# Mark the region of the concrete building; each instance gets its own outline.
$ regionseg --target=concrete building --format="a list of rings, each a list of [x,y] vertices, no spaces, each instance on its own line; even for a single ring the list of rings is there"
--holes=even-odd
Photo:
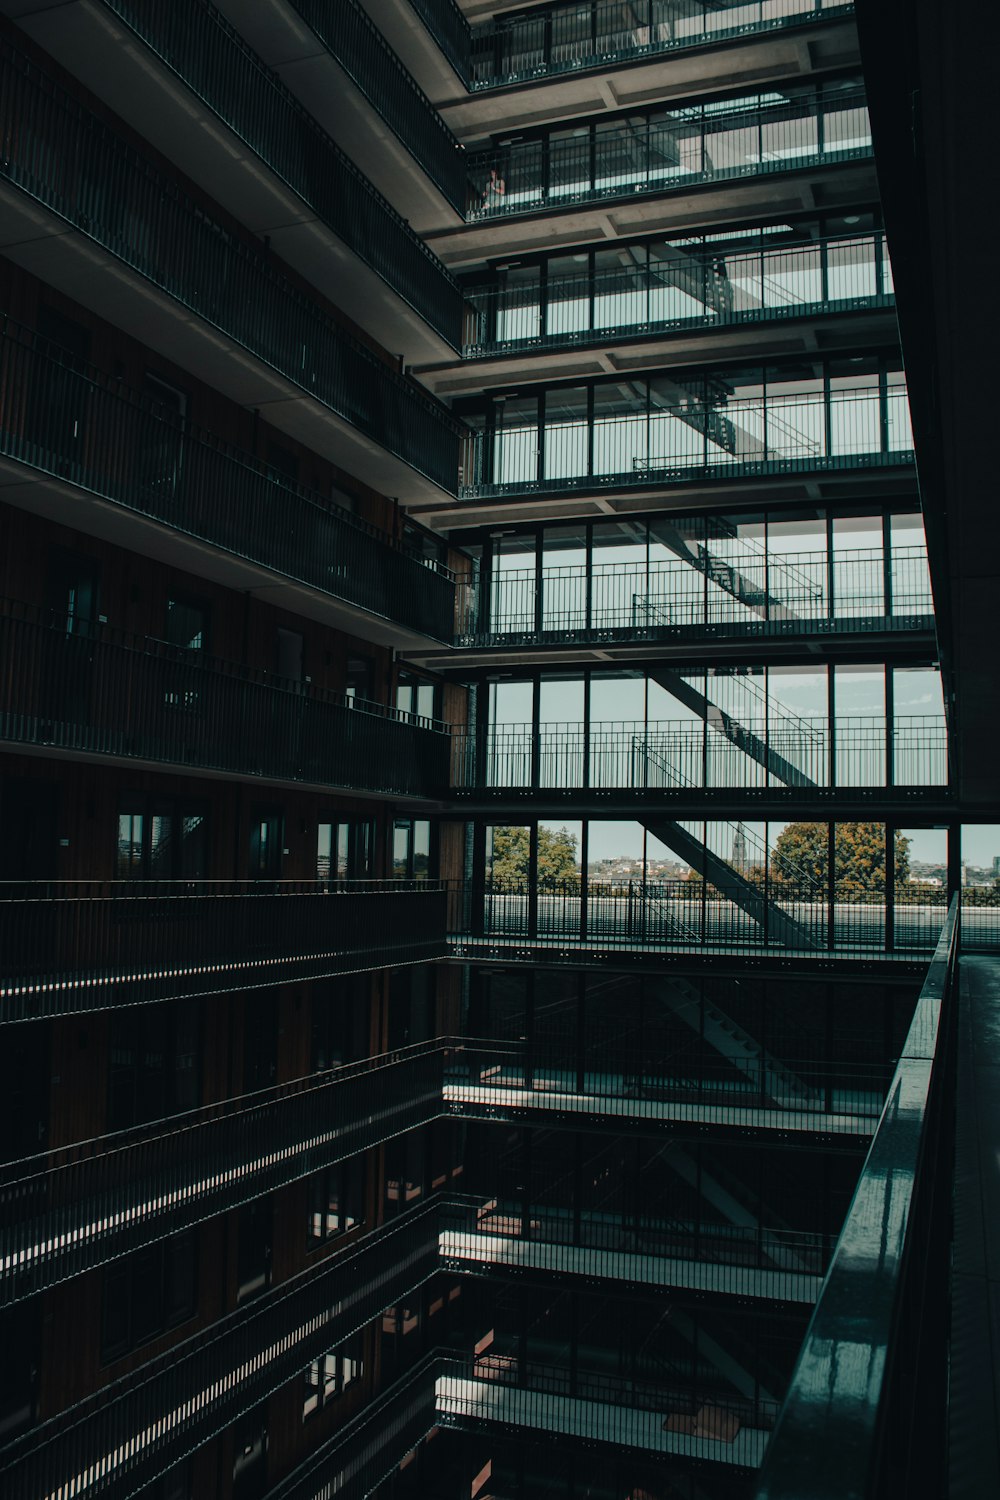
[[[949,1265],[960,824],[997,821],[997,773],[968,750],[989,666],[966,643],[990,592],[963,586],[975,550],[951,496],[958,431],[943,431],[928,318],[950,326],[922,269],[945,170],[910,181],[897,94],[932,52],[933,17],[896,75],[882,21],[842,0],[617,0],[494,8],[473,0],[0,0],[0,282],[5,300],[0,349],[0,1110],[0,1493],[51,1497],[667,1500],[889,1492],[901,1474],[946,1472],[947,1299],[924,1297]],[[851,1342],[837,1318],[871,1318],[870,1348],[891,1348],[880,1379],[821,1370]],[[1000,944],[1000,923],[986,895],[964,917],[966,950]],[[852,1427],[818,1462],[813,1392]],[[871,1250],[885,1273],[859,1292],[849,1270]],[[909,878],[910,858],[950,870],[941,887]]]

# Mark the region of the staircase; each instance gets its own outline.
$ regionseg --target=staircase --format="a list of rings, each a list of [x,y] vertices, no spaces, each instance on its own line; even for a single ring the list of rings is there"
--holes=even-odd
[[[818,783],[756,733],[746,728],[697,689],[679,673],[663,667],[650,668],[649,677],[744,753],[789,787],[815,788]],[[787,714],[782,710],[777,717],[783,726],[787,721],[787,732],[803,739],[803,751],[816,753],[816,730],[808,721],[795,715]],[[770,705],[769,719],[776,718],[775,705]],[[768,707],[766,697],[763,701],[766,714]]]
[[[766,1097],[785,1108],[817,1108],[823,1104],[822,1094],[807,1085],[789,1068],[768,1052],[747,1032],[710,1001],[704,1001],[695,986],[681,978],[658,981],[654,991],[675,1016],[704,1038],[715,1050]]]
[[[675,821],[654,816],[641,818],[644,827],[696,871],[703,879],[755,920],[777,944],[794,948],[816,949],[822,946],[804,926],[786,913],[760,889],[736,870],[681,824]]]

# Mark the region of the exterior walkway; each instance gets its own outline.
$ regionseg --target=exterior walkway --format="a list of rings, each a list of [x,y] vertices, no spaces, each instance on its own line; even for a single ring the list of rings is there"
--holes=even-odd
[[[949,1495],[952,1500],[982,1500],[983,1496],[1000,1494],[1000,958],[962,956],[959,971],[959,1022],[957,1072],[956,1141],[949,1408]]]

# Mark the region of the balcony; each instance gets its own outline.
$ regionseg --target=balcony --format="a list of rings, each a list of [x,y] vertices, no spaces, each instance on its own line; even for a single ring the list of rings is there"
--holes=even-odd
[[[588,1448],[611,1446],[614,1450],[658,1455],[677,1464],[685,1461],[752,1471],[760,1465],[777,1413],[777,1402],[709,1397],[687,1377],[656,1382],[579,1368],[572,1373],[563,1367],[551,1367],[495,1352],[468,1359],[440,1359],[436,1369],[436,1422],[445,1428],[490,1431],[582,1443]]]
[[[825,715],[799,716],[775,704],[767,719],[732,714],[705,699],[705,716],[662,721],[494,724],[483,733],[459,732],[454,739],[452,786],[464,801],[546,801],[568,807],[595,799],[606,809],[614,806],[664,809],[674,803],[704,808],[743,800],[761,806],[807,803],[814,813],[823,802],[845,805],[853,799],[881,804],[889,800],[918,801],[923,790],[942,801],[933,788],[947,788],[947,736],[943,716],[840,718],[833,726]]]
[[[430,565],[317,493],[276,474],[252,455],[219,443],[156,402],[91,369],[80,367],[12,321],[5,320],[0,337],[0,466],[8,472],[3,498],[78,528],[85,513],[89,531],[156,558],[169,554],[179,565],[233,588],[267,591],[269,601],[398,647],[451,639],[454,586],[450,573]]]
[[[686,1025],[701,1025],[702,1006],[690,1004],[676,1030],[678,1039],[667,1056],[662,1040],[642,1055],[617,1049],[613,1058],[586,1057],[573,1067],[577,1038],[570,1036],[542,1048],[466,1039],[445,1060],[443,1104],[449,1114],[482,1121],[495,1120],[557,1128],[595,1127],[670,1134],[671,1138],[754,1140],[764,1143],[778,1131],[780,1138],[844,1146],[870,1140],[882,1108],[892,1068],[876,1064],[843,1064],[820,1058],[783,1063],[716,1006],[705,1012],[703,1046],[684,1045],[680,1034]],[[685,1001],[684,981],[662,979],[657,997],[667,1017]]]
[[[649,108],[649,94],[640,94],[631,109],[579,118],[527,137],[512,120],[479,127],[477,134],[493,133],[494,143],[468,150],[464,227],[438,229],[429,238],[436,253],[451,267],[550,249],[554,235],[565,246],[664,231],[675,235],[716,221],[733,223],[766,214],[786,222],[790,214],[814,212],[820,200],[834,213],[845,203],[871,202],[876,195],[867,107],[860,79],[854,76],[817,84],[780,81],[764,93],[757,78],[734,97],[731,78],[727,97]]]
[[[722,482],[812,475],[835,476],[914,467],[914,452],[905,381],[901,371],[888,371],[878,381],[862,372],[868,359],[857,357],[858,375],[795,377],[776,368],[767,380],[763,371],[680,372],[584,386],[518,394],[465,412],[474,430],[466,445],[460,499],[473,511],[473,502],[518,499],[521,519],[532,497],[628,495],[637,499]]]
[[[453,206],[461,207],[463,152],[427,97],[404,68],[357,0],[341,0],[333,13],[324,0],[292,0],[295,8],[327,47],[397,137]]]
[[[449,413],[412,381],[397,373],[292,284],[258,245],[213,218],[164,173],[50,81],[36,66],[4,40],[0,53],[3,101],[0,197],[9,213],[4,252],[36,272],[43,254],[47,280],[246,406],[268,408],[270,421],[384,493],[401,495],[453,493],[459,427]]]
[[[550,131],[540,138],[469,152],[466,219],[468,223],[541,212],[548,214],[586,202],[604,202],[682,190],[691,186],[805,170],[872,156],[872,143],[864,90],[858,81],[847,79],[812,87],[796,86],[747,99],[714,101],[658,110],[622,124],[615,119]]]
[[[460,218],[464,201],[464,152],[437,109],[396,54],[393,29],[381,15],[376,25],[358,0],[341,0],[333,7],[324,0],[276,0],[264,9],[254,0],[219,0],[219,7],[246,41],[418,233]],[[414,18],[413,31],[422,30]]]
[[[5,882],[0,889],[0,1024],[162,1000],[181,995],[203,995],[438,959],[445,955],[446,892],[440,883],[402,880],[336,881],[193,881]]]
[[[441,796],[447,789],[450,743],[446,728],[384,706],[207,657],[203,653],[119,632],[103,624],[75,622],[72,633],[51,611],[0,601],[0,739],[12,745],[216,772],[273,783],[295,783],[396,797]]]
[[[748,880],[731,871],[710,879],[634,882],[554,881],[535,891],[525,883],[488,880],[452,893],[449,912],[450,951],[464,961],[489,960],[565,964],[572,953],[587,962],[615,957],[646,971],[698,958],[755,969],[763,959],[769,971],[833,972],[841,959],[852,974],[867,960],[905,965],[925,961],[937,941],[946,913],[946,892],[912,892],[905,886],[855,891],[844,885],[776,880],[747,892]]]
[[[98,1495],[119,1500],[141,1492],[172,1465],[222,1431],[286,1383],[300,1377],[308,1364],[368,1325],[387,1305],[404,1300],[433,1275],[439,1265],[436,1209],[422,1209],[369,1232],[336,1255],[232,1313],[183,1343],[25,1433],[0,1451],[0,1485],[6,1500],[38,1500],[38,1496]]]
[[[442,1067],[447,1043],[434,1041],[245,1097],[232,1099],[143,1127],[91,1140],[0,1167],[0,1303],[13,1302],[147,1244],[168,1232],[174,1233],[268,1193],[439,1117],[442,1111]]]
[[[446,1268],[460,1271],[473,1266],[501,1278],[519,1274],[568,1287],[576,1276],[592,1283],[627,1285],[714,1300],[764,1301],[789,1307],[815,1305],[833,1246],[830,1236],[708,1222],[701,1223],[638,1217],[626,1224],[611,1214],[576,1213],[533,1204],[525,1218],[520,1200],[490,1201],[444,1208],[440,1251]]]
[[[738,542],[676,543],[685,555],[640,562],[556,565],[537,570],[529,556],[526,566],[499,567],[461,589],[456,644],[466,652],[594,645],[700,644],[808,637],[812,639],[887,632],[929,634],[933,629],[933,602],[925,547],[917,545],[845,550],[777,553],[743,537]]]
[[[706,357],[705,337],[724,330],[727,358],[741,341],[759,360],[769,339],[787,351],[791,324],[837,319],[840,336],[876,343],[891,338],[895,297],[882,233],[834,237],[783,246],[762,230],[758,245],[698,245],[665,239],[617,250],[585,251],[571,258],[584,264],[570,275],[564,270],[568,259],[523,265],[498,273],[493,283],[467,288],[462,364],[443,364],[421,372],[433,389],[455,395],[483,389],[484,383],[556,379],[561,367],[571,376],[580,369],[579,352],[632,343],[629,367]]]
[[[334,273],[345,305],[364,296],[368,328],[385,347],[399,348],[404,327],[408,363],[441,354],[441,342],[455,346],[459,334],[460,294],[454,281],[399,215],[214,7],[193,1],[103,0],[56,22],[46,9],[17,18],[31,36],[255,233],[268,236],[274,250],[322,289]],[[137,37],[145,46],[143,91],[128,85]]]
[[[626,11],[613,0],[599,0],[596,5],[563,4],[513,13],[502,20],[468,28],[463,39],[455,14],[457,7],[445,0],[410,0],[455,65],[465,60],[468,87],[474,91],[508,87],[585,70],[641,63],[649,59],[851,15],[854,5],[840,0],[700,0],[641,0]]]

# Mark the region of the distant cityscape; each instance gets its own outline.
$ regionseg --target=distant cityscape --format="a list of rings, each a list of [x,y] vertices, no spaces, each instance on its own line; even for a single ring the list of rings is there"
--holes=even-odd
[[[626,880],[680,880],[688,878],[689,866],[672,859],[643,859],[639,857],[617,856],[590,861],[588,865],[588,876],[592,879],[611,882]],[[945,864],[911,860],[908,878],[908,882],[943,887],[947,882],[947,868]],[[995,856],[989,866],[977,866],[965,863],[962,869],[962,885],[967,886],[991,886],[1000,879],[1000,856]]]

